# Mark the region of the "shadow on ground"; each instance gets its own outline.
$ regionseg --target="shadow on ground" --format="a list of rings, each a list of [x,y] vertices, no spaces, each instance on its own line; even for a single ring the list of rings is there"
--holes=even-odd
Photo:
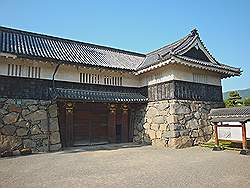
[[[110,150],[115,150],[129,148],[133,148],[142,147],[146,145],[142,145],[133,143],[123,143],[121,144],[106,144],[100,145],[84,146],[79,146],[66,148],[62,151],[59,153],[62,154],[76,153],[80,152],[93,151]]]

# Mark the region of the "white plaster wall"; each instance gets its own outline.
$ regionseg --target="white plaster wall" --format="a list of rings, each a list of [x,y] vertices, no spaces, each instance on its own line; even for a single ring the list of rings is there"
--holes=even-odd
[[[140,79],[141,86],[152,85],[159,83],[165,82],[167,81],[174,80],[174,70],[170,67],[172,66],[166,66],[161,68],[153,70],[154,71],[147,72],[141,75],[139,75],[139,79]]]
[[[221,82],[220,75],[212,72],[188,67],[187,66],[177,65],[168,65],[163,67],[162,67],[146,73],[145,73],[141,75],[140,74],[141,86],[152,85],[158,83],[174,80],[179,80],[193,82],[193,74],[202,74],[207,75],[207,80],[206,84],[216,85],[220,86]]]
[[[100,74],[100,84],[104,84],[104,76],[112,76],[121,77],[122,75],[123,85],[121,86],[132,87],[140,87],[164,82],[174,80],[181,80],[186,81],[193,82],[193,73],[207,75],[207,84],[216,85],[221,85],[220,75],[210,72],[198,69],[190,68],[185,66],[177,65],[168,65],[143,74],[137,76],[130,72],[112,70],[96,68],[90,68],[67,65],[60,65],[55,77],[55,80],[67,81],[72,82],[80,82],[80,73],[85,73]],[[27,77],[28,66],[35,66],[41,67],[41,74],[40,78],[45,79],[51,79],[56,66],[55,62],[53,65],[51,62],[44,63],[46,62],[15,58],[17,59],[10,58],[0,57],[0,75],[7,75],[8,67],[8,63],[13,63],[18,65],[22,65],[22,76]]]
[[[111,76],[122,77],[122,86],[131,87],[139,87],[140,83],[138,77],[130,73],[123,71],[110,70],[106,69],[94,68],[88,68],[76,66],[66,65],[60,65],[57,72],[55,76],[55,80],[74,82],[80,82],[80,73],[100,74],[100,84],[104,84],[104,76]],[[0,57],[0,75],[7,75],[8,73],[8,64],[22,65],[22,77],[27,77],[28,75],[28,66],[36,66],[41,67],[41,71],[40,78],[43,79],[47,79],[51,80],[56,66],[55,62],[54,64],[48,62],[46,63],[41,61],[37,61],[25,59],[21,59],[17,58],[16,59],[10,58]]]

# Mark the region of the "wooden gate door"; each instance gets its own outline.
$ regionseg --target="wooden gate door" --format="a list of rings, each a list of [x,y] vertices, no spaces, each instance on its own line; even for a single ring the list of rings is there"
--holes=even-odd
[[[74,118],[73,135],[74,145],[89,145],[94,144],[103,143],[108,141],[108,128],[107,130],[108,122],[108,114],[106,105],[99,103],[77,103],[75,106],[74,114]]]

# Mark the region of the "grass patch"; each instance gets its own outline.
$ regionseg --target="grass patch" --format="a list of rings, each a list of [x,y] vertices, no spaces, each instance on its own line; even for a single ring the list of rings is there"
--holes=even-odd
[[[241,143],[237,143],[229,141],[221,141],[220,140],[219,145],[223,150],[229,150],[240,151],[242,149],[242,145]],[[207,147],[212,149],[215,145],[214,142],[209,142],[211,143],[203,143],[199,145],[202,147]]]

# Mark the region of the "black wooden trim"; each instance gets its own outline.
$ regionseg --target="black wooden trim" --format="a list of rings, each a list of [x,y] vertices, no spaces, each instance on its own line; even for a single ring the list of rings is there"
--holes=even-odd
[[[170,81],[152,85],[148,87],[148,100],[151,101],[157,101],[171,99],[189,100],[198,101],[224,102],[223,101],[222,92],[222,87],[213,85],[183,81],[173,80],[174,81]]]
[[[0,97],[12,98],[27,99],[38,99],[47,100],[51,99],[50,91],[49,91],[53,84],[52,80],[41,79],[29,78],[20,77],[6,76],[0,76]],[[138,93],[146,97],[147,97],[147,87],[138,88],[132,87],[112,86],[93,84],[77,83],[61,81],[55,81],[55,88],[74,89],[94,91],[110,92],[133,93]]]

